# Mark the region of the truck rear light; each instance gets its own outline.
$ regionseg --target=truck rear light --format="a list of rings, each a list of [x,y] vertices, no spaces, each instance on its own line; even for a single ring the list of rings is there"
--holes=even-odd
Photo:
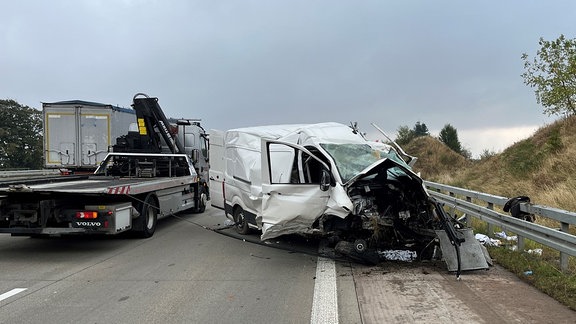
[[[79,219],[94,219],[98,218],[98,212],[94,211],[80,211],[76,212],[76,218]]]

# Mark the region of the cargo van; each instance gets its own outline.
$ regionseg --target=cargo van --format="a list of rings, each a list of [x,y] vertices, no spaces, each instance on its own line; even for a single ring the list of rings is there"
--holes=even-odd
[[[393,146],[380,142],[366,140],[357,128],[334,122],[313,124],[261,126],[210,132],[210,154],[211,168],[210,173],[212,206],[223,209],[227,217],[233,221],[239,234],[246,234],[252,229],[261,231],[261,240],[267,240],[288,234],[321,235],[352,253],[361,254],[368,250],[395,249],[418,251],[419,255],[430,258],[435,254],[437,238],[441,236],[458,245],[464,241],[463,235],[459,234],[452,221],[442,208],[427,192],[419,175],[415,173]],[[485,260],[481,267],[487,267]],[[437,235],[444,231],[447,235]]]

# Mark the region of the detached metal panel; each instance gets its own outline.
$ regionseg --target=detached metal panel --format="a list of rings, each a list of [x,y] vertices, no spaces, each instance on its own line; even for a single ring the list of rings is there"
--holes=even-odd
[[[76,100],[51,103],[43,103],[44,123],[44,167],[49,168],[66,168],[76,170],[94,170],[105,157],[109,147],[115,143],[117,137],[127,134],[131,123],[137,122],[133,109],[122,108],[104,104]]]

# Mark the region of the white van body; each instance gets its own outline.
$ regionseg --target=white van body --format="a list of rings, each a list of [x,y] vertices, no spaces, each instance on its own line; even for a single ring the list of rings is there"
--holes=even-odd
[[[210,134],[211,140],[211,202],[213,206],[224,209],[228,218],[233,219],[234,208],[242,208],[250,227],[262,230],[262,240],[293,233],[312,234],[322,230],[312,225],[322,216],[327,215],[344,219],[353,211],[355,204],[345,190],[363,173],[350,170],[340,170],[333,157],[324,147],[332,145],[341,145],[343,150],[340,158],[359,158],[347,154],[345,144],[366,146],[374,153],[388,159],[374,159],[374,164],[369,166],[365,173],[385,162],[401,169],[415,181],[422,196],[428,196],[421,180],[402,160],[391,146],[382,143],[366,141],[360,134],[356,133],[348,126],[337,123],[321,123],[316,124],[276,125],[233,129],[225,132],[212,130]],[[322,168],[330,171],[332,178],[332,185],[326,192],[320,189],[320,172]]]
[[[319,234],[331,238],[331,242],[344,243],[353,245],[357,253],[364,253],[366,248],[378,250],[387,249],[403,249],[417,251],[430,257],[435,253],[438,240],[460,245],[464,240],[457,234],[451,220],[436,201],[428,195],[422,180],[400,156],[392,146],[383,143],[366,140],[356,128],[333,122],[329,123],[262,126],[210,132],[210,178],[211,202],[213,206],[224,210],[228,218],[233,220],[239,233],[246,234],[248,227],[262,231],[261,241],[288,234]],[[487,268],[487,262],[483,259],[467,269]],[[477,252],[478,246],[474,245],[474,256],[483,255]]]

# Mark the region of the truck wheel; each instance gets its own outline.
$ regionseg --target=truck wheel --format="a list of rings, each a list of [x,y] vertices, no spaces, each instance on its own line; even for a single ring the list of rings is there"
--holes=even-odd
[[[135,228],[134,232],[137,237],[144,238],[149,238],[154,234],[156,227],[158,211],[158,207],[155,199],[152,194],[148,194],[144,200],[140,205],[138,210],[140,215],[135,221],[134,228]]]
[[[205,211],[206,207],[207,196],[205,191],[203,187],[201,187],[198,201],[198,205],[195,210],[196,213],[202,213]]]
[[[237,207],[234,211],[233,217],[234,219],[236,232],[243,235],[248,234],[249,230],[248,222],[247,221],[245,217],[243,209],[241,207]]]

